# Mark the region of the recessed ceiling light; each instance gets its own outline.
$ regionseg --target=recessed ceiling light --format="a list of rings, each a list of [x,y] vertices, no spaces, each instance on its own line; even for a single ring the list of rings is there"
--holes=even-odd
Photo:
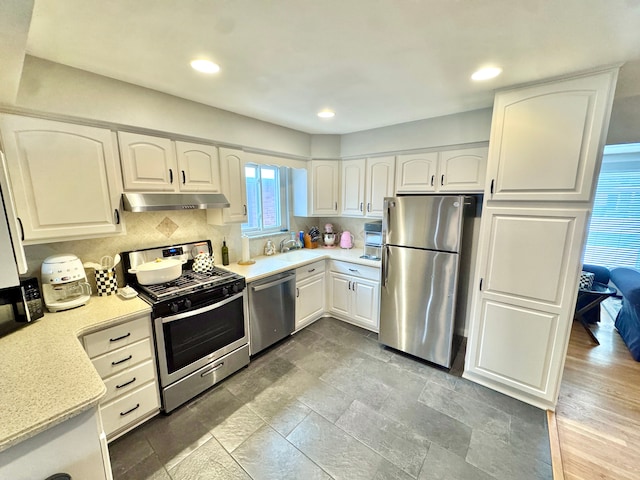
[[[488,67],[480,69],[472,74],[471,78],[476,81],[488,80],[497,76],[502,72],[502,69],[498,67]]]
[[[195,60],[191,61],[192,68],[200,72],[205,73],[210,73],[210,74],[219,72],[220,66],[208,60],[200,59]]]
[[[335,112],[328,110],[323,110],[317,113],[318,117],[323,118],[331,118],[335,116]]]

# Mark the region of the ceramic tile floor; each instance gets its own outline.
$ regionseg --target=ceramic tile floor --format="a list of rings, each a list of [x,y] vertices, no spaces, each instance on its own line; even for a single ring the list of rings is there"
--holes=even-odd
[[[109,445],[115,480],[279,479],[420,479],[482,480],[487,479],[552,479],[550,455],[545,412],[460,378],[463,353],[462,347],[450,372],[419,361],[379,345],[375,334],[330,318],[324,318],[253,359],[250,365],[168,416],[160,415]]]

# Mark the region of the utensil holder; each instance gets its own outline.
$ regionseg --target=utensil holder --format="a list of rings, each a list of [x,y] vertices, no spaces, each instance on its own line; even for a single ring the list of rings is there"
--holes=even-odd
[[[317,242],[315,242],[311,240],[311,236],[308,234],[304,234],[304,248],[311,248],[309,249],[317,248]]]
[[[104,269],[96,269],[95,271],[96,289],[99,296],[105,296],[112,295],[117,293],[117,278],[116,274],[115,267]]]

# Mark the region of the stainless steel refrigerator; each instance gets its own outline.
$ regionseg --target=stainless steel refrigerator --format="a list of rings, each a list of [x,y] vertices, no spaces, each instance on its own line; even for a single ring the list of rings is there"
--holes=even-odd
[[[454,356],[453,343],[456,315],[456,299],[462,247],[462,233],[465,216],[473,214],[474,197],[458,196],[435,196],[410,196],[385,198],[384,203],[381,299],[379,341],[388,346],[450,369]]]

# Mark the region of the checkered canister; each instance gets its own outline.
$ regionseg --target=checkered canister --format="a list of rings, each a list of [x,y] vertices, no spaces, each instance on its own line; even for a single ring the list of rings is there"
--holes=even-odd
[[[95,270],[96,288],[99,296],[105,296],[115,294],[117,291],[117,279],[116,275],[115,268],[105,269]]]

